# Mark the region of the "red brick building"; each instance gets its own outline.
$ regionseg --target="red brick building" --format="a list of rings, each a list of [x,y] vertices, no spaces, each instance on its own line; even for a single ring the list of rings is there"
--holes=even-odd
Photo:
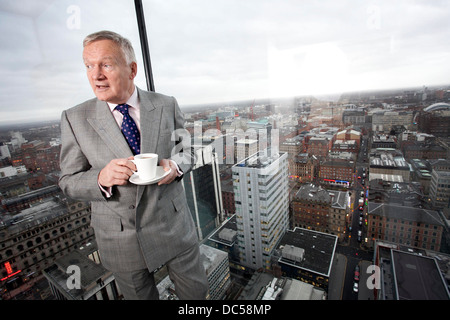
[[[320,182],[327,184],[336,184],[336,180],[341,181],[345,181],[349,183],[349,185],[352,183],[355,169],[355,164],[354,162],[335,160],[328,160],[320,165],[319,176]]]

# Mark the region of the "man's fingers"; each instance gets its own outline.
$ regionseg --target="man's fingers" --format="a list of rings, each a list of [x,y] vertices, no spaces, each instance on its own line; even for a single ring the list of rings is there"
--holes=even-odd
[[[135,166],[132,162],[127,159],[113,159],[102,169],[99,175],[99,182],[102,186],[109,187],[116,185],[125,185],[128,181],[129,177],[133,175],[133,168],[135,171]]]
[[[165,171],[168,171],[170,168],[170,161],[167,159],[161,159],[159,163],[160,167],[161,165]]]
[[[115,169],[118,170],[122,170],[117,168],[118,167],[121,168],[127,168],[133,171],[136,171],[136,167],[134,163],[131,161],[129,160],[132,160],[132,157],[131,157],[127,159],[116,159],[111,161],[113,164]],[[115,167],[116,165],[117,167]]]
[[[165,177],[160,181],[159,181],[158,185],[167,184],[169,184],[174,181],[177,175],[177,171],[172,162],[166,159],[162,159],[160,162],[160,164],[166,172],[170,170],[172,171]]]

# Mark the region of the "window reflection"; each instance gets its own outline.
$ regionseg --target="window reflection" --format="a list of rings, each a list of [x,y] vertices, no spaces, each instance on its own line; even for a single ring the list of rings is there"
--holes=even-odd
[[[0,71],[2,75],[0,79],[0,100],[8,103],[0,106],[0,122],[21,122],[59,119],[62,110],[73,106],[94,96],[86,78],[82,58],[82,41],[86,35],[96,31],[106,29],[118,32],[131,40],[135,48],[138,61],[138,75],[135,83],[142,88],[146,88],[134,3],[125,1],[118,2],[77,0],[63,1],[13,1],[0,1],[0,57]]]

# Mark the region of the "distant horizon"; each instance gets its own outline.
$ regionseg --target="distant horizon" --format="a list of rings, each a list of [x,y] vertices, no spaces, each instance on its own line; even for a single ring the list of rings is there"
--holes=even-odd
[[[364,93],[366,94],[371,93],[377,93],[386,91],[409,90],[416,90],[425,87],[429,89],[436,89],[441,87],[450,89],[450,83],[446,84],[424,85],[391,88],[358,90],[339,93],[332,93],[317,95],[319,94],[301,95],[297,95],[281,97],[269,97],[251,98],[233,101],[220,101],[204,103],[184,105],[180,105],[180,110],[185,110],[191,108],[197,108],[220,107],[221,105],[225,105],[249,103],[255,101],[255,105],[258,101],[267,100],[282,100],[306,97],[316,97],[320,100],[324,97],[340,94],[340,96],[349,94]],[[34,124],[39,124],[47,122],[60,122],[60,113],[53,118],[37,119],[29,119],[25,121],[16,120],[0,121],[0,128],[3,130],[9,126],[13,127],[22,125],[27,126],[31,126]],[[329,101],[328,99],[323,101]]]

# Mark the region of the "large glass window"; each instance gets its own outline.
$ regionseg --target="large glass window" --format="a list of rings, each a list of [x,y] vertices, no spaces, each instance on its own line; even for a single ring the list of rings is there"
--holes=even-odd
[[[85,69],[82,59],[82,41],[87,34],[101,30],[111,30],[117,32],[130,39],[134,45],[138,62],[138,73],[136,84],[146,90],[146,84],[136,19],[136,15],[133,1],[103,1],[74,0],[66,1],[36,0],[25,1],[3,0],[0,3],[0,102],[0,123],[23,122],[59,119],[62,111],[86,100],[94,97],[85,74]]]
[[[450,3],[446,1],[397,1],[379,0],[375,1],[325,0],[318,1],[220,0],[143,0],[154,73],[156,91],[175,95],[181,105],[198,104],[274,97],[333,94],[337,100],[342,92],[350,91],[428,86],[447,83],[450,69],[450,43],[447,36],[450,18]]]

